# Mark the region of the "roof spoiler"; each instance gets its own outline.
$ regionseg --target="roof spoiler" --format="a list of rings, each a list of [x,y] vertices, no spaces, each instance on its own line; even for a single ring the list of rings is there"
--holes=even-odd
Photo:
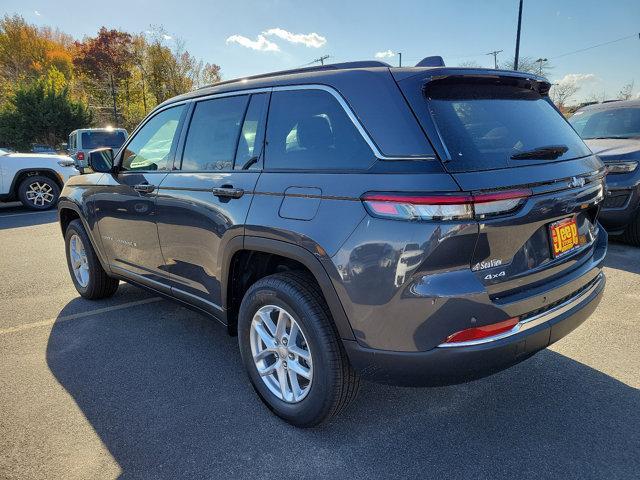
[[[424,58],[414,66],[419,67],[444,67],[445,65],[443,58],[440,56],[430,56]]]

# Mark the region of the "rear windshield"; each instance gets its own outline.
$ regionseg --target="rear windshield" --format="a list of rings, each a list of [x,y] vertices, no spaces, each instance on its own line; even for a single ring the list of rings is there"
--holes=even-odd
[[[82,132],[82,149],[95,149],[104,147],[108,147],[116,149],[121,147],[125,141],[125,136],[124,132],[120,131],[106,132],[108,131],[95,131],[91,132]]]
[[[630,138],[640,136],[640,107],[635,108],[610,108],[602,110],[586,110],[576,112],[569,120],[572,125],[583,139],[608,138]]]
[[[433,81],[427,84],[425,90],[431,113],[449,153],[451,160],[446,166],[449,171],[457,172],[496,169],[577,158],[591,154],[580,138],[546,97],[535,91],[520,85],[499,84],[495,79],[482,80],[448,79]]]

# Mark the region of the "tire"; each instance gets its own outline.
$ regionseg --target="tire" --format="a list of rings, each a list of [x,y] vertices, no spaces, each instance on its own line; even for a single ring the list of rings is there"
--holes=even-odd
[[[70,275],[76,289],[82,297],[93,300],[101,299],[111,297],[118,289],[119,281],[108,276],[102,267],[89,238],[80,220],[77,219],[70,222],[65,233],[65,248],[68,266]],[[82,272],[77,275],[73,265],[78,263],[78,245],[84,250],[85,258],[79,261],[85,268],[81,268]]]
[[[621,238],[625,242],[631,245],[635,246],[640,247],[640,211],[636,215],[636,216],[632,222],[628,225],[623,234]]]
[[[60,194],[60,188],[54,180],[46,176],[36,175],[25,178],[18,187],[18,196],[22,204],[27,208],[34,210],[48,210],[56,205]]]
[[[303,272],[287,272],[268,276],[258,281],[249,288],[241,303],[238,321],[238,338],[241,357],[255,391],[270,410],[289,423],[298,427],[312,427],[330,419],[340,413],[356,396],[359,386],[359,379],[349,362],[332,320],[329,310],[323,297],[313,278]],[[254,359],[256,328],[252,328],[252,322],[259,311],[270,318],[275,318],[273,307],[285,311],[298,326],[302,335],[296,334],[298,345],[294,345],[293,321],[290,330],[285,332],[292,341],[287,347],[297,352],[307,347],[305,355],[310,356],[310,364],[295,353],[295,361],[292,353],[268,354],[261,366],[267,371],[284,358],[290,360],[285,383],[294,391],[291,375],[296,375],[301,391],[306,389],[299,399],[282,399],[282,390],[274,394],[273,378],[277,383],[279,377],[260,376],[258,366]],[[292,372],[299,371],[301,365],[312,372],[311,382]],[[287,344],[282,339],[277,348],[281,350]],[[259,343],[267,349],[267,344],[260,338]]]

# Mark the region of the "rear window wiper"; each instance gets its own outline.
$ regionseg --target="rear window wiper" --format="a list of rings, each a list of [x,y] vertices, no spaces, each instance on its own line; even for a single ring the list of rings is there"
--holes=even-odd
[[[547,160],[551,160],[556,159],[561,156],[569,150],[566,145],[551,145],[549,146],[539,147],[534,149],[514,154],[510,158],[514,160],[536,159]]]

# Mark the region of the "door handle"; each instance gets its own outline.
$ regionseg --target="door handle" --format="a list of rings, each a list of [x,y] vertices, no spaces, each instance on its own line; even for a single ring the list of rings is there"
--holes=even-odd
[[[147,184],[138,184],[133,187],[137,192],[144,193],[151,193],[155,190],[156,186],[155,185]]]
[[[244,194],[244,190],[240,188],[234,188],[230,186],[225,186],[221,187],[216,187],[212,188],[212,192],[214,196],[221,197],[232,198],[236,199],[241,198]]]

